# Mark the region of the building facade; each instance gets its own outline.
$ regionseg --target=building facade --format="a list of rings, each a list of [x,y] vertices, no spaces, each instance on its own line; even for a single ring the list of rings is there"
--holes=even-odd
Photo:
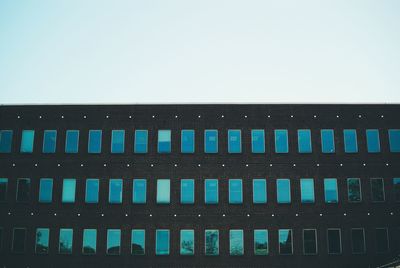
[[[244,105],[227,104],[223,105],[68,105],[0,106],[0,267],[305,267],[375,267],[394,260],[400,253],[400,105]]]

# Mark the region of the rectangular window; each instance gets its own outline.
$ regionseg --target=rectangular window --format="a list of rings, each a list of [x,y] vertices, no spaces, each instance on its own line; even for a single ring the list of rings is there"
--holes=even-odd
[[[30,201],[31,182],[32,181],[28,178],[21,178],[17,179],[17,194],[16,198],[17,202],[26,203]]]
[[[125,134],[125,130],[112,130],[111,145],[111,153],[124,153],[124,148]]]
[[[292,230],[290,229],[279,229],[279,254],[284,255],[288,255],[293,254],[292,234]]]
[[[390,152],[400,152],[400,129],[390,129],[388,130],[389,138],[389,142]]]
[[[302,178],[300,179],[301,197],[301,203],[313,203],[315,202],[314,187],[314,179],[310,178]]]
[[[39,202],[42,203],[51,203],[52,201],[53,182],[53,179],[49,178],[42,178],[41,180],[40,178],[39,195]]]
[[[389,248],[388,231],[388,229],[386,228],[376,228],[375,232],[375,236],[376,252],[379,253],[384,253],[388,252]]]
[[[67,130],[66,133],[65,152],[66,153],[78,153],[79,147],[79,130]]]
[[[380,141],[379,130],[377,129],[367,129],[366,132],[367,145],[367,149],[368,153],[379,153],[381,149],[380,148]]]
[[[195,134],[194,130],[182,130],[181,133],[181,152],[184,153],[194,153],[195,151]]]
[[[337,179],[335,178],[325,178],[324,181],[324,189],[325,199],[325,203],[338,203],[338,198]]]
[[[8,178],[0,178],[0,202],[6,202],[7,200],[8,184]]]
[[[135,130],[134,152],[135,153],[147,153],[148,151],[148,130]]]
[[[64,254],[72,254],[73,240],[73,229],[67,228],[61,228],[59,234],[59,253]]]
[[[131,254],[134,255],[145,255],[145,230],[143,229],[133,229],[131,235]]]
[[[303,249],[304,255],[313,255],[317,254],[317,237],[316,230],[314,229],[304,229],[303,232]]]
[[[214,256],[219,255],[219,231],[217,230],[207,230],[206,228],[205,233],[205,255],[210,256]]]
[[[171,153],[171,130],[158,130],[158,153]]]
[[[194,236],[194,230],[181,230],[180,233],[180,254],[183,255],[194,255],[194,249],[195,251],[194,244],[195,243]]]
[[[204,182],[205,190],[204,188],[205,194],[205,204],[218,204],[219,199],[218,188],[218,179],[205,179],[205,184]]]
[[[385,201],[384,182],[382,178],[373,178],[370,180],[371,186],[371,196],[372,202],[383,202]]]
[[[44,131],[43,142],[43,153],[55,153],[56,149],[56,145],[57,131],[55,130],[46,130]]]
[[[11,130],[0,130],[0,153],[10,153],[11,151],[12,145],[12,141],[13,131]]]
[[[290,180],[288,179],[278,179],[276,180],[277,192],[277,202],[280,204],[291,203],[291,193]]]
[[[123,183],[123,180],[121,179],[110,179],[109,182],[109,203],[112,204],[121,204],[122,202]]]
[[[88,153],[98,154],[101,153],[102,148],[102,130],[89,130],[88,149]]]
[[[243,203],[242,184],[242,179],[229,179],[229,204],[241,204]]]
[[[361,183],[359,178],[349,178],[347,179],[348,197],[348,201],[351,202],[360,202],[362,201],[361,190]]]
[[[400,202],[400,178],[393,178],[393,186],[394,198],[396,202]],[[0,201],[2,200],[1,197],[1,178],[0,181]]]
[[[23,253],[25,252],[26,242],[26,228],[14,228],[13,231],[12,251],[14,253]]]
[[[328,254],[341,254],[342,250],[341,239],[341,230],[339,229],[328,229],[327,231],[328,249]]]
[[[36,231],[35,254],[48,254],[49,250],[49,237],[50,233],[49,228],[37,228]]]
[[[275,131],[275,152],[278,153],[287,153],[289,152],[288,135],[288,131],[285,129],[278,129],[276,130]]]
[[[147,185],[146,179],[133,179],[133,191],[132,202],[135,204],[144,204],[146,203],[146,199]]]
[[[267,203],[267,188],[266,179],[253,179],[253,203],[256,204],[263,204]]]
[[[363,254],[366,252],[365,243],[365,236],[364,229],[362,228],[354,228],[352,229],[351,230],[351,234],[352,252],[354,254]]]
[[[99,201],[99,179],[92,178],[88,178],[86,181],[85,201],[87,203],[98,203]]]
[[[243,234],[243,230],[230,230],[229,234],[230,248],[230,255],[234,256],[243,255],[244,253]]]
[[[107,245],[106,254],[109,255],[120,255],[121,241],[121,230],[119,229],[108,229],[107,232]]]
[[[344,140],[344,144],[345,152],[348,153],[357,153],[358,151],[357,137],[357,133],[355,129],[345,129],[343,130]]]
[[[75,201],[76,183],[76,179],[68,178],[67,178],[63,180],[62,200],[62,203],[74,203]]]
[[[268,255],[269,251],[268,236],[268,230],[264,229],[255,229],[254,232],[254,255]]]
[[[82,254],[89,255],[96,254],[97,246],[97,230],[95,229],[85,229],[84,228],[83,233]]]
[[[209,129],[204,131],[204,152],[207,153],[218,153],[218,130],[213,129]]]
[[[251,131],[252,150],[252,153],[265,153],[265,131],[262,129],[254,129],[252,130]]]
[[[298,152],[301,153],[312,153],[311,133],[311,130],[309,129],[299,129],[298,132]]]
[[[0,253],[2,251],[3,247],[3,241],[4,231],[2,227],[0,227]]]
[[[161,229],[157,229],[156,232],[156,255],[169,255],[170,233],[170,231],[169,230]]]
[[[242,151],[241,132],[241,130],[237,129],[229,129],[228,132],[228,153],[241,153]]]
[[[194,192],[195,194],[194,187],[194,179],[182,179],[181,182],[181,203],[184,204],[194,204]]]
[[[321,129],[321,143],[322,153],[335,153],[335,149],[334,130],[332,129]]]
[[[33,151],[34,141],[34,137],[35,131],[33,130],[23,130],[22,133],[20,151],[22,153],[32,153]]]
[[[169,204],[170,202],[170,180],[168,179],[158,179],[157,182],[157,196],[156,200],[158,204]]]

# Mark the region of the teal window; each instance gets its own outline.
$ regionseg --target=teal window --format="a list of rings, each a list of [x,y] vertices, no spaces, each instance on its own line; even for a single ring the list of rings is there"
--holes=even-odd
[[[265,153],[265,133],[263,129],[255,129],[251,130],[251,135],[252,149],[252,153]]]
[[[79,147],[79,130],[67,130],[66,133],[65,152],[66,153],[78,153]]]
[[[102,147],[102,130],[89,130],[88,149],[88,153],[98,154],[101,153]]]
[[[241,134],[241,130],[237,129],[229,129],[228,132],[228,153],[241,153],[242,149]]]
[[[348,153],[357,153],[358,151],[357,137],[357,133],[355,129],[346,129],[344,131],[343,129],[344,141],[345,152]]]
[[[171,130],[158,130],[158,153],[171,153]]]
[[[230,255],[236,256],[245,254],[244,253],[243,233],[243,230],[230,230],[229,235]]]
[[[363,254],[366,252],[365,241],[365,233],[363,228],[355,228],[351,229],[351,235],[352,253],[355,254]]]
[[[51,203],[52,201],[53,182],[53,179],[49,178],[42,178],[41,180],[40,178],[39,195],[39,202],[42,203]]]
[[[143,229],[133,229],[131,233],[131,254],[134,255],[145,255],[145,230]]]
[[[98,203],[99,201],[99,179],[92,178],[88,178],[86,181],[85,200],[86,203]]]
[[[278,233],[279,235],[279,254],[284,255],[289,255],[293,254],[293,248],[292,239],[293,241],[292,234],[292,230],[290,229],[279,229]]]
[[[64,254],[72,254],[73,242],[73,229],[67,228],[61,228],[59,234],[59,253]]]
[[[393,178],[393,186],[394,198],[396,202],[400,202],[400,178]],[[0,201],[2,200],[1,197],[1,178],[0,181]]]
[[[146,203],[146,199],[147,185],[146,179],[133,179],[133,191],[132,202],[135,204],[144,204]]]
[[[109,182],[109,203],[114,204],[121,204],[122,202],[123,181],[122,179],[110,179]]]
[[[157,196],[156,200],[158,204],[169,204],[170,202],[170,180],[168,179],[158,179],[157,182]]]
[[[111,153],[124,153],[125,132],[125,130],[112,130],[111,145]]]
[[[26,228],[13,228],[13,232],[12,251],[14,253],[24,253],[26,248],[26,232],[27,232]]]
[[[76,179],[71,178],[63,179],[62,201],[62,203],[74,203],[75,201],[76,183]]]
[[[334,130],[332,129],[322,129],[321,132],[321,143],[322,153],[335,153],[335,149]]]
[[[389,142],[390,152],[400,152],[400,129],[390,129],[388,130],[389,138]]]
[[[217,230],[205,230],[205,255],[210,256],[214,256],[219,255],[219,231]]]
[[[361,193],[361,183],[359,178],[348,178],[347,181],[348,199],[349,202],[361,202],[362,198]]]
[[[229,204],[241,204],[243,203],[242,184],[242,179],[229,179]]]
[[[268,230],[264,229],[255,229],[254,232],[254,255],[268,255],[269,251],[268,232]]]
[[[341,239],[341,230],[339,229],[333,228],[327,230],[328,249],[328,254],[341,254],[342,250]]]
[[[43,142],[43,153],[55,153],[56,149],[56,145],[57,131],[55,130],[46,130],[44,131]]]
[[[278,129],[276,130],[275,131],[275,152],[278,153],[287,153],[289,152],[288,135],[288,131],[285,129]]]
[[[134,153],[147,153],[148,151],[148,130],[135,130]]]
[[[307,129],[299,129],[298,132],[298,152],[301,153],[312,153],[311,133],[311,130]]]
[[[303,232],[303,249],[304,255],[313,255],[317,254],[317,237],[316,230],[314,229],[304,229]]]
[[[48,254],[49,250],[49,237],[50,233],[49,228],[37,228],[36,231],[35,249],[35,253],[38,254]]]
[[[263,204],[267,203],[267,188],[266,179],[253,179],[253,203],[256,204]]]
[[[194,179],[182,179],[181,182],[181,203],[184,204],[194,204],[194,192],[195,194],[194,187]]]
[[[157,229],[156,232],[156,255],[169,255],[170,237],[170,232],[169,230],[161,229]]]
[[[204,188],[205,194],[205,204],[217,204],[219,199],[218,188],[218,179],[205,179],[205,190]]]
[[[383,202],[385,201],[384,182],[382,178],[373,178],[370,180],[371,188],[371,196],[372,202]]]
[[[212,129],[208,129],[204,131],[204,152],[207,153],[218,153],[218,130]]]
[[[121,230],[119,229],[108,229],[107,232],[107,243],[106,254],[109,255],[120,255],[121,245]]]
[[[386,228],[376,228],[375,233],[376,252],[379,253],[384,253],[388,252],[389,248],[388,229]]]
[[[34,141],[34,137],[35,131],[33,130],[23,130],[22,132],[21,143],[20,152],[23,153],[32,153],[33,151]]]
[[[335,178],[325,178],[324,181],[324,189],[325,199],[325,203],[338,203],[338,196],[337,179]]]
[[[0,130],[0,153],[10,153],[11,151],[12,145],[12,141],[13,131],[11,130]]]
[[[96,254],[97,246],[97,230],[95,229],[84,229],[83,232],[82,252],[82,254],[89,255]]]
[[[7,198],[8,186],[8,178],[0,178],[0,202],[6,202]]]
[[[366,131],[367,147],[367,151],[370,153],[378,153],[381,151],[380,146],[380,141],[379,130],[377,129],[367,129]]]
[[[180,233],[180,254],[183,255],[194,255],[194,249],[195,251],[194,244],[195,243],[194,236],[194,230],[181,230]]]
[[[301,203],[313,203],[315,202],[314,187],[314,180],[311,178],[302,178],[300,179],[301,197]]]
[[[17,202],[24,203],[26,203],[30,201],[31,184],[31,180],[28,178],[20,178],[18,179],[17,180],[17,194],[16,198]]]
[[[181,152],[184,153],[194,153],[195,151],[195,134],[194,130],[182,130],[181,133]]]
[[[276,180],[277,192],[277,202],[280,204],[286,204],[291,203],[291,193],[290,180],[288,179],[278,179]]]

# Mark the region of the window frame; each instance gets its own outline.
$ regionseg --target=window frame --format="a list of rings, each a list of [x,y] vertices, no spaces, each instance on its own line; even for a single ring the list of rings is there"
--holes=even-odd
[[[136,256],[142,256],[146,255],[146,230],[144,229],[132,229],[131,232],[131,255]],[[143,254],[139,254],[135,253],[133,247],[134,237],[134,233],[139,233],[137,232],[143,233]]]
[[[194,154],[195,152],[195,130],[193,129],[182,129],[181,132],[181,153],[184,154]],[[193,147],[189,150],[187,150],[183,147],[187,146],[185,144],[186,142],[190,142],[193,143],[189,146]],[[190,141],[185,141],[186,138],[184,136],[186,135],[190,135],[190,139],[193,139]]]
[[[180,203],[183,204],[187,205],[190,204],[194,204],[195,202],[195,180],[193,179],[181,179],[180,182]],[[188,182],[189,182],[192,184],[191,187],[190,192],[191,190],[191,200],[187,201],[188,200],[183,200],[183,198],[185,190],[187,191],[190,189],[184,189],[183,184],[183,183]]]
[[[252,188],[253,200],[253,204],[266,204],[268,201],[267,184],[267,180],[264,178],[254,178],[252,181]],[[256,191],[261,191],[263,194],[263,200],[256,200],[256,194],[255,196]],[[256,182],[263,182],[264,186],[262,190],[260,190],[261,186],[257,186],[256,188]]]
[[[13,227],[12,236],[11,252],[15,254],[24,254],[26,252],[27,248],[26,241],[27,243],[27,228],[23,227]],[[15,234],[16,230],[22,230],[24,231],[24,235],[23,248],[21,251],[16,251],[15,248]]]
[[[257,154],[261,154],[265,153],[266,149],[265,138],[265,130],[263,129],[251,129],[251,149],[252,153]],[[262,134],[262,149],[260,150],[256,149],[255,143],[254,136],[252,136],[258,132],[261,132]]]
[[[168,229],[156,229],[155,240],[155,255],[158,256],[169,256],[170,254],[170,241],[171,243],[170,230]],[[160,232],[167,232],[168,236],[168,243],[167,241],[168,248],[165,253],[160,253],[160,251],[158,251],[158,245],[159,241],[158,233],[162,233]]]
[[[14,131],[10,129],[1,129],[0,132],[0,154],[5,153],[10,153],[12,152]],[[3,150],[2,146],[3,140],[3,135],[4,133],[8,133],[10,134],[9,139],[10,140],[6,140],[5,144],[5,148]]]
[[[31,200],[31,193],[32,189],[31,180],[30,178],[17,178],[16,193],[16,202],[19,203],[29,203]],[[19,196],[20,194],[20,186],[19,186],[21,181],[28,181],[29,185],[28,187],[28,191],[27,195],[26,200],[20,200]]]
[[[324,200],[325,204],[339,204],[339,194],[337,178],[324,178],[324,189],[323,187],[324,193]],[[330,200],[327,199],[326,185],[327,181],[335,181],[335,191],[336,197],[334,201]]]
[[[341,255],[343,253],[342,236],[341,232],[342,234],[341,228],[327,228],[327,233],[326,231],[327,239],[327,249],[328,255]],[[330,251],[329,236],[329,231],[335,231],[333,230],[338,230],[339,236],[339,241],[340,251],[337,253],[333,253]]]
[[[380,153],[381,151],[381,145],[380,134],[379,129],[366,129],[365,132],[366,142],[367,152],[370,153]],[[375,139],[370,136],[371,135],[376,135],[377,140],[377,144],[378,148],[377,150],[372,150],[372,145],[370,145],[371,139]]]
[[[321,144],[321,153],[326,154],[335,154],[336,152],[336,147],[335,134],[335,130],[333,129],[322,129],[320,130]],[[324,142],[324,137],[323,133],[327,133],[329,132],[332,136],[329,141],[331,147],[332,145],[332,149],[331,151],[325,150],[328,148],[325,148],[326,146]],[[326,140],[326,137],[325,138]]]
[[[228,179],[228,187],[229,197],[228,202],[229,204],[238,205],[243,204],[243,183],[242,179],[238,178]],[[232,193],[232,191],[231,187],[234,187],[230,184],[235,182],[240,182],[240,200],[238,201],[233,199],[232,194],[236,194],[236,192]]]
[[[65,140],[65,145],[64,152],[68,154],[74,154],[79,153],[79,149],[80,131],[78,130],[68,129],[67,131],[66,129]],[[76,144],[69,144],[72,143],[70,135],[75,135],[75,134],[77,135],[76,140]],[[75,147],[72,149],[68,147],[73,147],[71,146]]]
[[[123,179],[121,178],[110,178],[109,180],[108,187],[109,185],[108,202],[110,204],[122,204],[123,202],[123,188],[124,190],[123,183]],[[112,199],[112,186],[110,186],[114,183],[118,183],[119,182],[121,186],[121,190],[120,191],[118,200],[116,200]]]
[[[135,178],[133,179],[132,180],[132,204],[146,204],[147,202],[147,180],[144,178]],[[134,183],[144,182],[144,199],[143,201],[139,201],[135,199],[136,194],[135,189],[138,187],[134,185],[136,184]]]
[[[269,247],[270,249],[269,242],[269,233],[268,229],[253,229],[253,252],[254,256],[265,256],[269,255]],[[257,253],[256,244],[256,233],[258,232],[265,232],[266,242],[267,247],[266,252],[265,254],[261,254]]]
[[[361,203],[363,201],[362,192],[361,179],[359,178],[347,178],[346,182],[347,184],[347,199],[349,203]],[[350,200],[350,193],[349,182],[352,180],[357,180],[358,182],[359,196],[359,200],[353,201],[354,200]]]
[[[311,129],[298,129],[297,132],[298,151],[298,153],[303,154],[310,154],[313,152],[312,135]],[[301,139],[301,133],[306,133],[308,134],[307,139],[307,145],[302,144]],[[310,147],[305,150],[304,146]]]
[[[63,204],[74,204],[76,201],[76,193],[77,183],[75,178],[64,178],[63,180],[62,189],[61,200]],[[65,197],[63,196],[69,194],[67,193],[64,194],[64,190],[66,182],[74,182],[73,200],[65,200],[69,196],[65,196]]]
[[[400,129],[388,129],[389,150],[392,153],[398,153],[400,152]],[[399,140],[393,140],[394,138],[398,138]]]
[[[53,199],[53,191],[54,183],[52,178],[40,178],[39,183],[39,191],[38,202],[41,203],[48,203],[46,204],[52,203]],[[49,194],[50,198],[48,199],[43,200],[41,197],[42,195],[42,186],[43,188],[42,182],[44,182],[47,181],[51,182],[50,192]]]
[[[82,255],[93,255],[97,254],[97,229],[95,228],[84,228],[82,232],[82,252],[81,250]],[[95,236],[94,234],[94,251],[93,253],[87,252],[85,252],[85,246],[89,244],[90,243],[84,243],[88,241],[85,241],[85,234],[88,232],[94,232]]]
[[[111,148],[110,153],[113,154],[124,154],[125,152],[125,130],[123,129],[113,129],[111,132],[111,142],[110,146]],[[121,138],[122,136],[122,144],[115,141],[116,139]],[[117,147],[122,146],[122,149]],[[121,137],[118,136],[121,135]]]
[[[157,153],[160,154],[168,154],[172,153],[172,133],[171,129],[158,129],[157,142]],[[169,137],[169,141],[160,141],[160,133],[164,133],[162,132],[168,133]],[[164,151],[164,149],[160,150],[161,149],[160,146],[161,145],[160,142],[168,142],[168,149]]]
[[[211,154],[216,154],[219,152],[218,139],[219,134],[217,129],[205,129],[204,132],[204,153]],[[210,134],[213,135],[215,134],[215,139],[216,137],[215,144],[215,150],[209,150],[212,148],[207,148],[211,146],[212,145],[207,146],[208,139]]]
[[[371,202],[376,203],[384,203],[386,201],[385,184],[384,179],[382,178],[370,178],[370,186]],[[375,200],[374,197],[372,182],[372,181],[376,181],[379,180],[382,182],[382,187],[383,199],[381,200]]]
[[[148,153],[148,130],[146,129],[137,129],[135,130],[134,143],[134,153],[137,154],[144,154]],[[138,135],[140,135],[140,133],[145,133],[145,150],[139,150],[138,147],[140,145],[142,145],[142,143],[138,143],[137,141],[138,139]]]
[[[375,230],[375,242],[376,240],[375,249],[375,253],[380,254],[384,254],[390,252],[390,246],[389,235],[389,231],[387,227],[376,227]],[[386,250],[381,251],[379,250],[378,249],[378,242],[377,244],[378,239],[378,235],[377,231],[379,230],[384,230],[386,235]]]
[[[67,255],[72,255],[73,253],[74,235],[74,229],[72,228],[60,228],[59,230],[58,247],[58,254]],[[70,252],[61,252],[61,235],[62,231],[70,231],[71,233],[71,247]]]
[[[194,229],[182,229],[180,230],[179,251],[179,255],[184,256],[194,256],[195,254],[195,234]],[[193,246],[193,252],[191,253],[186,253],[182,252],[182,248],[183,236],[182,234],[185,232],[190,232],[192,236]]]
[[[20,153],[27,154],[33,153],[34,145],[35,134],[35,130],[33,129],[23,129],[21,133],[21,134]],[[25,144],[25,142],[29,142],[29,145]],[[29,134],[32,134],[32,137],[29,136]],[[28,141],[25,141],[25,139],[28,139]]]
[[[122,238],[121,240],[122,234],[122,230],[117,228],[109,228],[108,230],[107,228],[106,245],[106,255],[109,256],[120,256],[121,254],[121,244]],[[110,247],[109,242],[111,242],[110,239],[110,233],[112,232],[117,232],[118,234],[118,252],[112,252],[109,250],[113,247]]]
[[[393,198],[396,203],[399,203],[400,201],[400,177],[396,177],[392,179],[393,187],[393,194],[394,198]]]
[[[37,227],[35,233],[35,242],[34,253],[40,255],[45,255],[49,254],[50,246],[50,230],[49,228]],[[47,243],[46,241],[47,250],[43,252],[38,252],[38,231],[46,231],[47,233]]]
[[[228,129],[228,154],[241,154],[242,152],[242,133],[241,129]],[[231,144],[231,139],[232,135],[237,135],[234,133],[238,133],[239,135],[239,141],[235,141],[235,143],[238,142],[239,150],[240,151],[234,150],[232,150],[232,147],[235,147],[235,145]],[[233,140],[232,142],[234,142]]]
[[[343,134],[344,152],[347,154],[355,154],[359,152],[358,143],[357,130],[355,129],[343,129]],[[350,144],[348,143],[353,143],[354,142],[354,144]],[[353,147],[354,145],[354,148],[350,148]]]
[[[289,178],[277,178],[276,181],[276,192],[277,204],[291,204],[292,200],[291,186],[291,182]],[[288,183],[288,188],[289,200],[287,201],[279,201],[280,198],[279,197],[283,194],[279,194],[279,182],[285,182],[287,181]]]
[[[103,133],[102,129],[90,129],[88,133],[88,154],[101,154],[102,152],[102,141]],[[95,133],[99,133],[99,139],[98,143],[99,144],[93,145],[91,143],[93,138],[95,138],[91,136],[97,134]],[[94,146],[97,146],[98,145],[98,149],[96,150],[92,150],[95,149],[90,147]],[[93,133],[95,134],[92,134]]]
[[[285,154],[289,153],[290,150],[289,145],[289,134],[288,129],[275,129],[274,131],[274,135],[275,153],[278,154]],[[281,146],[278,146],[278,133],[284,133],[285,137],[286,146],[285,150],[277,149]]]
[[[219,256],[220,254],[220,243],[219,230],[217,229],[205,229],[204,232],[204,255],[207,256]],[[217,242],[216,244],[217,248],[216,254],[211,254],[207,253],[207,233],[211,233],[212,232],[216,232],[217,236]]]
[[[8,189],[9,179],[7,178],[2,177],[1,179],[0,177],[0,185],[4,184],[5,185],[4,190],[4,199],[0,199],[0,203],[6,203],[8,199]]]
[[[165,205],[167,205],[171,203],[171,183],[170,179],[157,179],[156,184],[156,204]],[[158,188],[164,187],[161,184],[165,183],[168,182],[168,202],[166,197],[165,200],[161,200],[163,199],[160,193],[160,195],[159,196],[159,191],[162,190]],[[167,184],[163,185],[166,186],[166,185]]]
[[[219,180],[214,178],[209,178],[204,180],[204,203],[207,205],[215,205],[219,203]],[[214,182],[212,181],[216,182],[216,201],[214,202],[207,201],[207,193],[209,193],[209,191],[207,191],[207,183],[210,182]]]
[[[315,185],[314,178],[300,178],[300,198],[301,204],[315,204]],[[303,195],[305,195],[303,188],[303,182],[310,182],[311,180],[312,190],[312,201],[307,200],[303,200]]]
[[[99,196],[100,184],[100,180],[97,178],[87,178],[85,182],[85,204],[98,204],[99,202]],[[88,188],[89,190],[88,183],[90,182],[95,182],[97,183],[96,196],[96,201],[94,201],[88,200]]]
[[[278,241],[279,255],[284,255],[289,256],[294,254],[293,239],[293,229],[278,229]],[[291,253],[282,253],[281,250],[281,246],[280,235],[281,231],[289,231],[290,233],[290,239],[291,249]]]
[[[318,255],[318,236],[317,229],[315,228],[306,228],[302,230],[303,249],[303,255],[309,256]],[[315,237],[315,253],[306,253],[305,238],[305,231],[314,231]]]
[[[57,130],[44,130],[43,133],[43,140],[42,149],[42,153],[47,154],[51,154],[56,153],[57,149]],[[54,137],[54,145],[51,150],[48,150],[44,147],[48,147],[45,145],[49,142],[53,142],[48,140],[48,139],[52,139],[46,136],[51,134],[55,134]]]
[[[365,229],[363,228],[351,228],[350,232],[351,236],[351,253],[355,255],[362,255],[366,254],[366,244]],[[362,230],[363,238],[363,251],[361,252],[355,252],[354,249],[354,242],[353,231],[355,231],[356,230]]]
[[[245,254],[244,243],[244,233],[243,229],[230,229],[229,232],[229,255],[232,256],[243,256]],[[233,249],[232,236],[233,233],[235,233],[237,232],[241,234],[240,240],[241,244],[241,252],[240,250],[239,254],[233,254],[232,249]]]

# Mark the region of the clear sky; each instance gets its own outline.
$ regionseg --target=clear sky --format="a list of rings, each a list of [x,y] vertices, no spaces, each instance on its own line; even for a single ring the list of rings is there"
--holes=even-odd
[[[139,1],[129,0],[0,0],[0,103],[139,103],[214,102],[364,102],[400,103],[400,0],[243,0],[143,0]]]

